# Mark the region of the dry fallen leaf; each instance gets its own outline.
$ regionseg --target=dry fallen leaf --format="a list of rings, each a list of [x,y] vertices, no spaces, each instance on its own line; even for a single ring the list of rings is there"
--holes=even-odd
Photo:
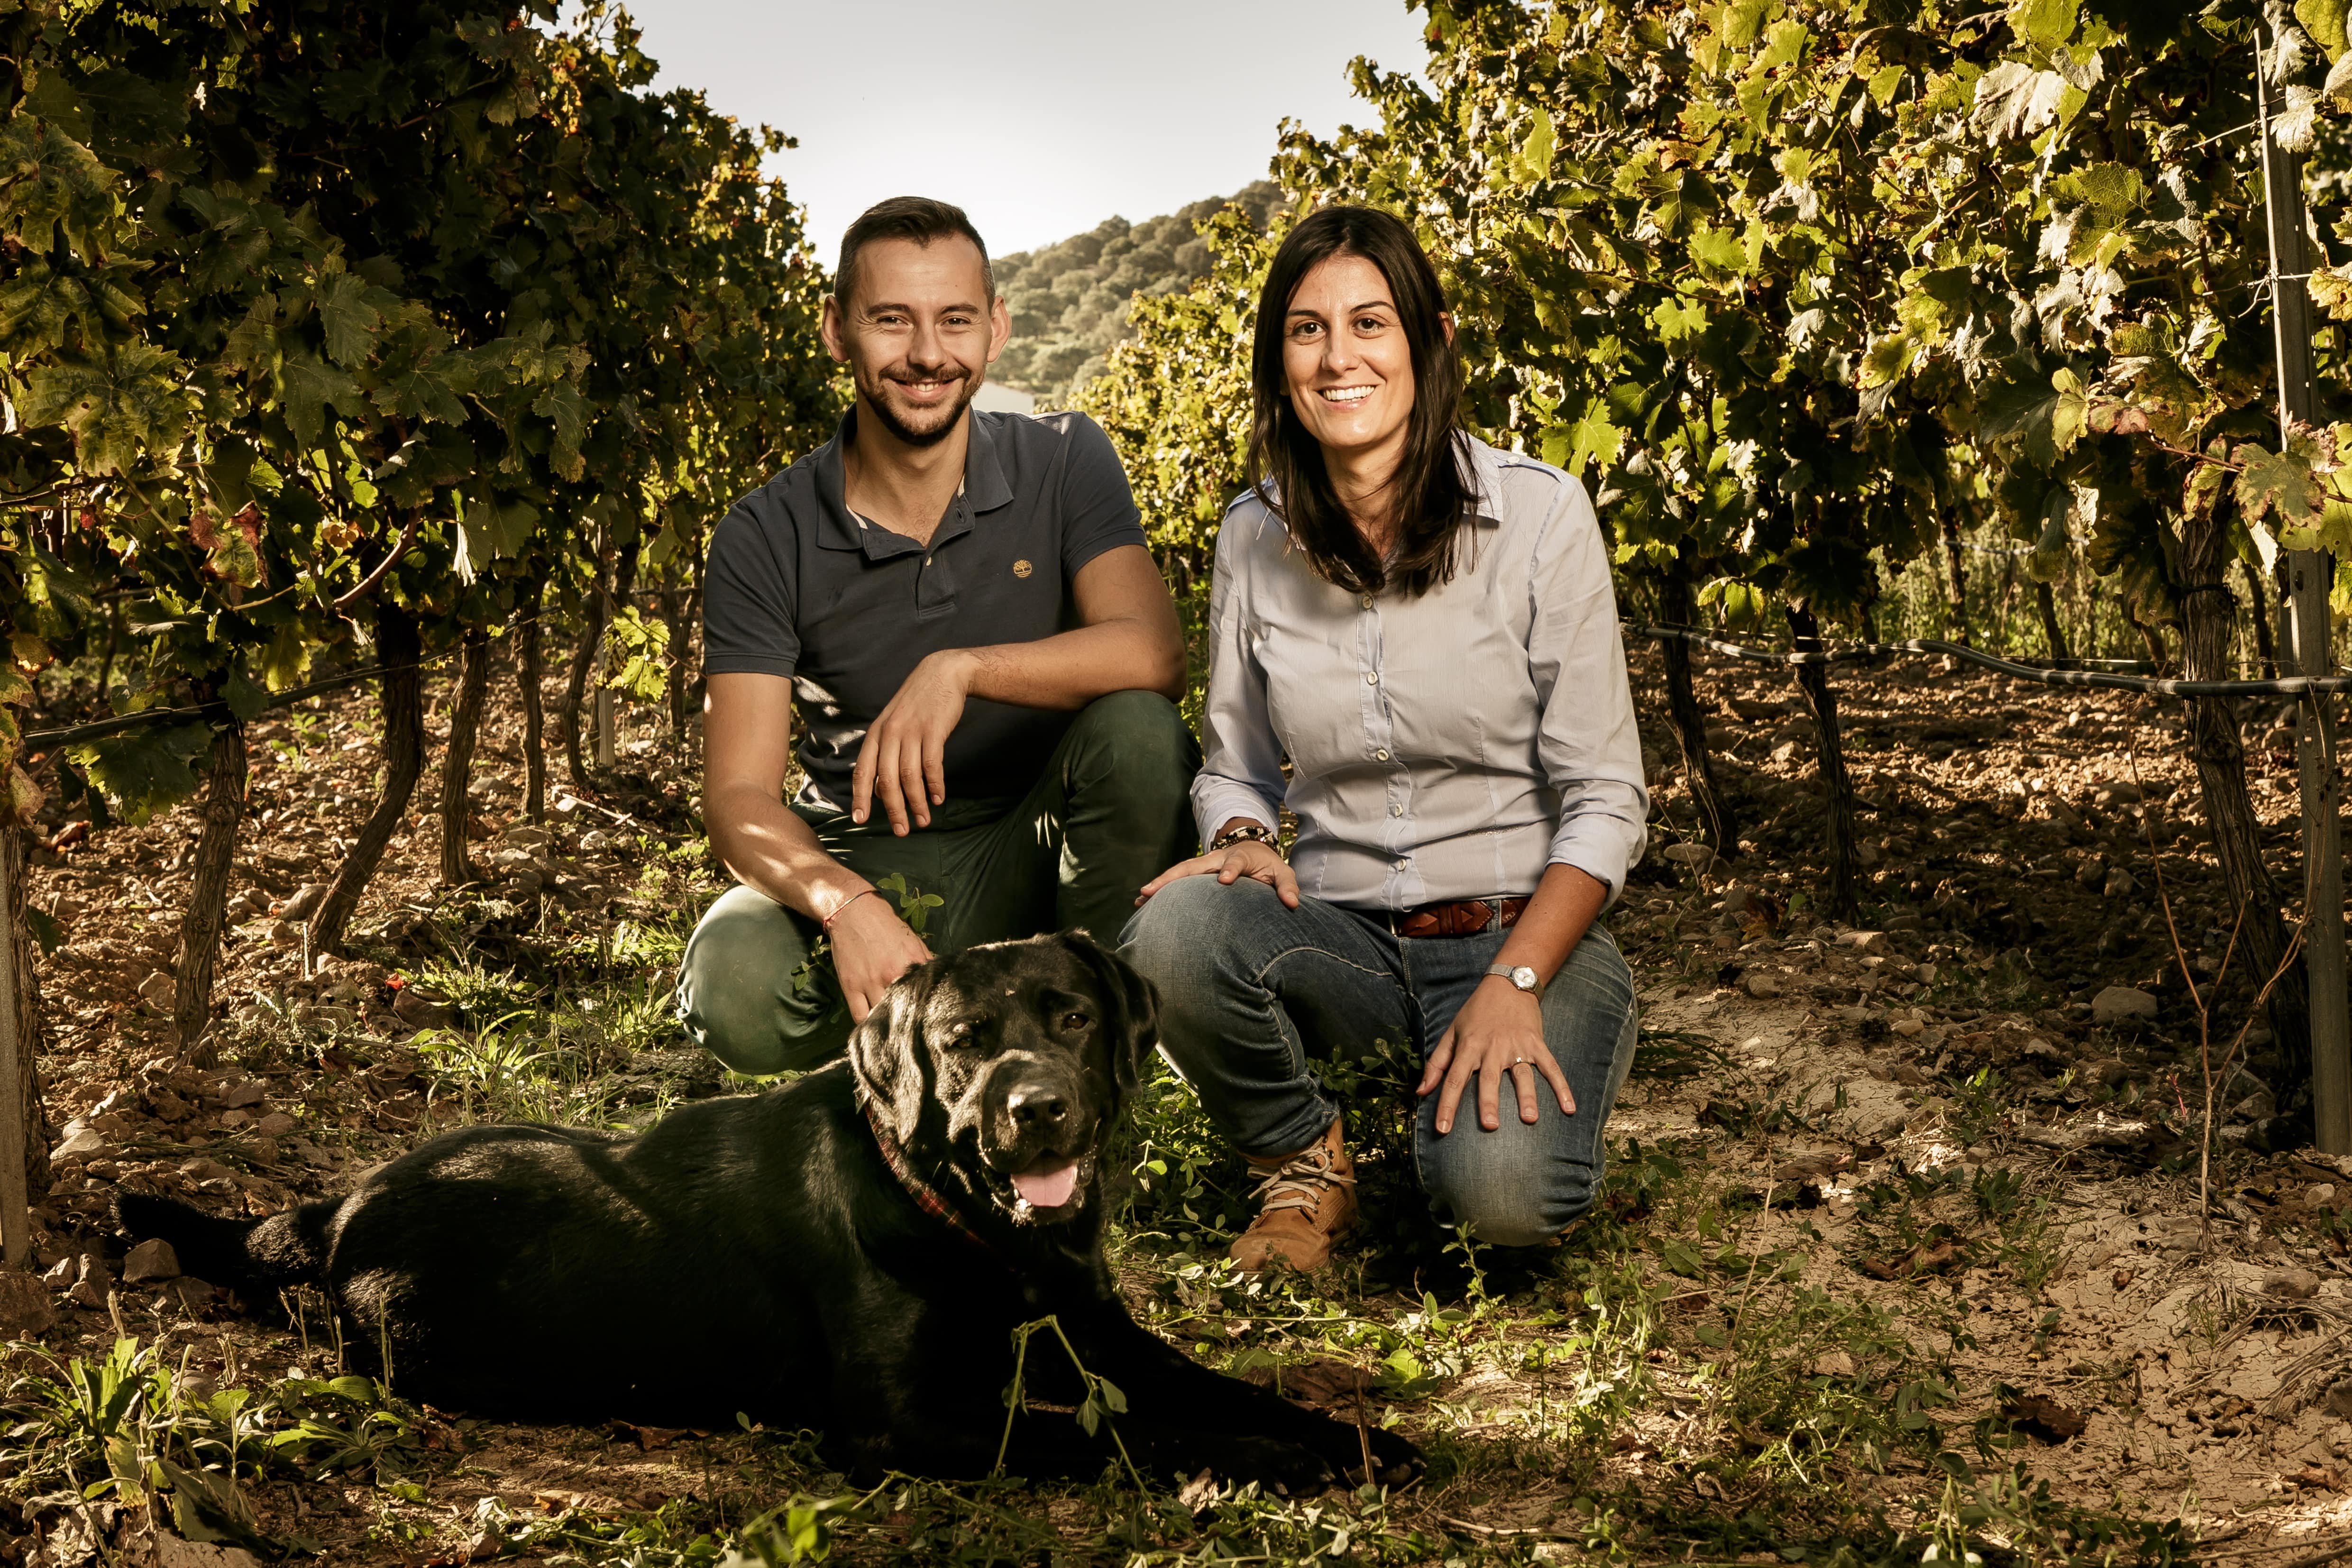
[[[2086,1418],[2080,1413],[2043,1395],[2025,1394],[2005,1405],[2003,1414],[2020,1429],[2046,1443],[2060,1443],[2080,1435],[2086,1428]]]

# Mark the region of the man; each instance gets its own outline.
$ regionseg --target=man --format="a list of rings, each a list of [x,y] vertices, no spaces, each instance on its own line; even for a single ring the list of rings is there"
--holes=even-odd
[[[981,237],[958,207],[906,196],[877,205],[848,228],[821,328],[827,351],[851,370],[856,397],[832,441],[738,503],[714,531],[706,579],[706,820],[714,850],[738,880],[697,926],[681,965],[678,997],[688,1032],[734,1068],[760,1075],[821,1065],[898,975],[938,952],[1076,925],[1115,941],[1141,883],[1192,846],[1186,792],[1199,755],[1174,707],[1185,669],[1176,619],[1117,457],[1101,429],[1076,414],[1034,419],[969,407],[1011,331]],[[896,874],[912,890],[943,900],[919,933],[882,882]],[[782,802],[796,710],[804,785]],[[827,938],[832,977],[810,955]]]

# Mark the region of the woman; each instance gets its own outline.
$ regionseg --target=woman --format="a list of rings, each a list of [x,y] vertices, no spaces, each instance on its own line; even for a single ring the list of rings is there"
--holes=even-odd
[[[1124,938],[1127,955],[1160,987],[1163,1048],[1258,1175],[1261,1212],[1232,1250],[1241,1268],[1318,1268],[1355,1215],[1352,1164],[1309,1058],[1409,1038],[1424,1058],[1414,1154],[1433,1215],[1493,1244],[1532,1246],[1556,1235],[1591,1203],[1603,1164],[1601,1130],[1631,1060],[1636,1034],[1630,971],[1596,920],[1643,849],[1647,799],[1605,548],[1584,488],[1562,471],[1475,440],[1459,421],[1463,378],[1436,276],[1408,227],[1383,212],[1334,206],[1303,219],[1278,249],[1259,301],[1248,490],[1227,512],[1217,542],[1203,768],[1192,796],[1206,851],[1148,882]],[[1277,806],[1286,801],[1299,827],[1289,862],[1277,850]]]

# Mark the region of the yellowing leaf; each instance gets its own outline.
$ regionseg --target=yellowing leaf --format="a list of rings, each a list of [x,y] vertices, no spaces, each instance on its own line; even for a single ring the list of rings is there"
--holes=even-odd
[[[1519,151],[1518,161],[1520,180],[1523,184],[1533,185],[1549,178],[1557,147],[1556,130],[1552,117],[1547,109],[1538,108],[1534,117],[1534,122]]]
[[[2297,0],[2294,9],[2295,16],[2315,42],[2318,44],[2332,62],[2342,56],[2347,48],[2347,18],[2352,12],[2352,0]]]
[[[2068,85],[2057,73],[2038,70],[2014,59],[1998,64],[1977,79],[1970,125],[1990,142],[2000,142],[2031,135],[2057,121]]]
[[[2019,0],[2011,7],[2010,19],[2013,30],[2029,40],[2046,48],[2065,43],[2073,35],[2077,22],[2080,0]]]
[[[2254,442],[2237,446],[2231,458],[2241,468],[2233,490],[2249,523],[2256,521],[2274,509],[2283,526],[2307,527],[2316,523],[2323,501],[2321,488],[2311,468],[2316,446],[2307,437],[2294,437],[2284,452],[2272,453]]]

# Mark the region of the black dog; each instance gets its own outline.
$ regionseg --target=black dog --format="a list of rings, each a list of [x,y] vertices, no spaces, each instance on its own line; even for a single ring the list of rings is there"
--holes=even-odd
[[[1370,1468],[1392,1481],[1416,1473],[1419,1452],[1397,1435],[1339,1424],[1197,1364],[1135,1323],[1115,1292],[1103,1256],[1098,1161],[1117,1112],[1157,1037],[1150,983],[1082,933],[976,948],[928,963],[898,983],[852,1037],[850,1058],[764,1094],[696,1103],[635,1137],[545,1126],[483,1126],[445,1135],[374,1173],[354,1192],[257,1222],[215,1217],[172,1200],[124,1194],[117,1215],[129,1234],[168,1239],[188,1272],[257,1298],[303,1282],[327,1289],[369,1367],[384,1356],[399,1392],[445,1408],[509,1417],[717,1426],[742,1412],[770,1426],[821,1429],[832,1460],[862,1476],[890,1468],[950,1477],[978,1476],[995,1463],[1017,1326],[1055,1315],[1087,1368],[1124,1394],[1128,1411],[1092,1437],[1066,1415],[1033,1414],[1016,1422],[1009,1467],[1027,1476],[1094,1477],[1110,1456],[1112,1429],[1139,1465],[1301,1489]],[[1044,1334],[1025,1361],[1028,1396],[1070,1407],[1087,1397],[1058,1343]]]

